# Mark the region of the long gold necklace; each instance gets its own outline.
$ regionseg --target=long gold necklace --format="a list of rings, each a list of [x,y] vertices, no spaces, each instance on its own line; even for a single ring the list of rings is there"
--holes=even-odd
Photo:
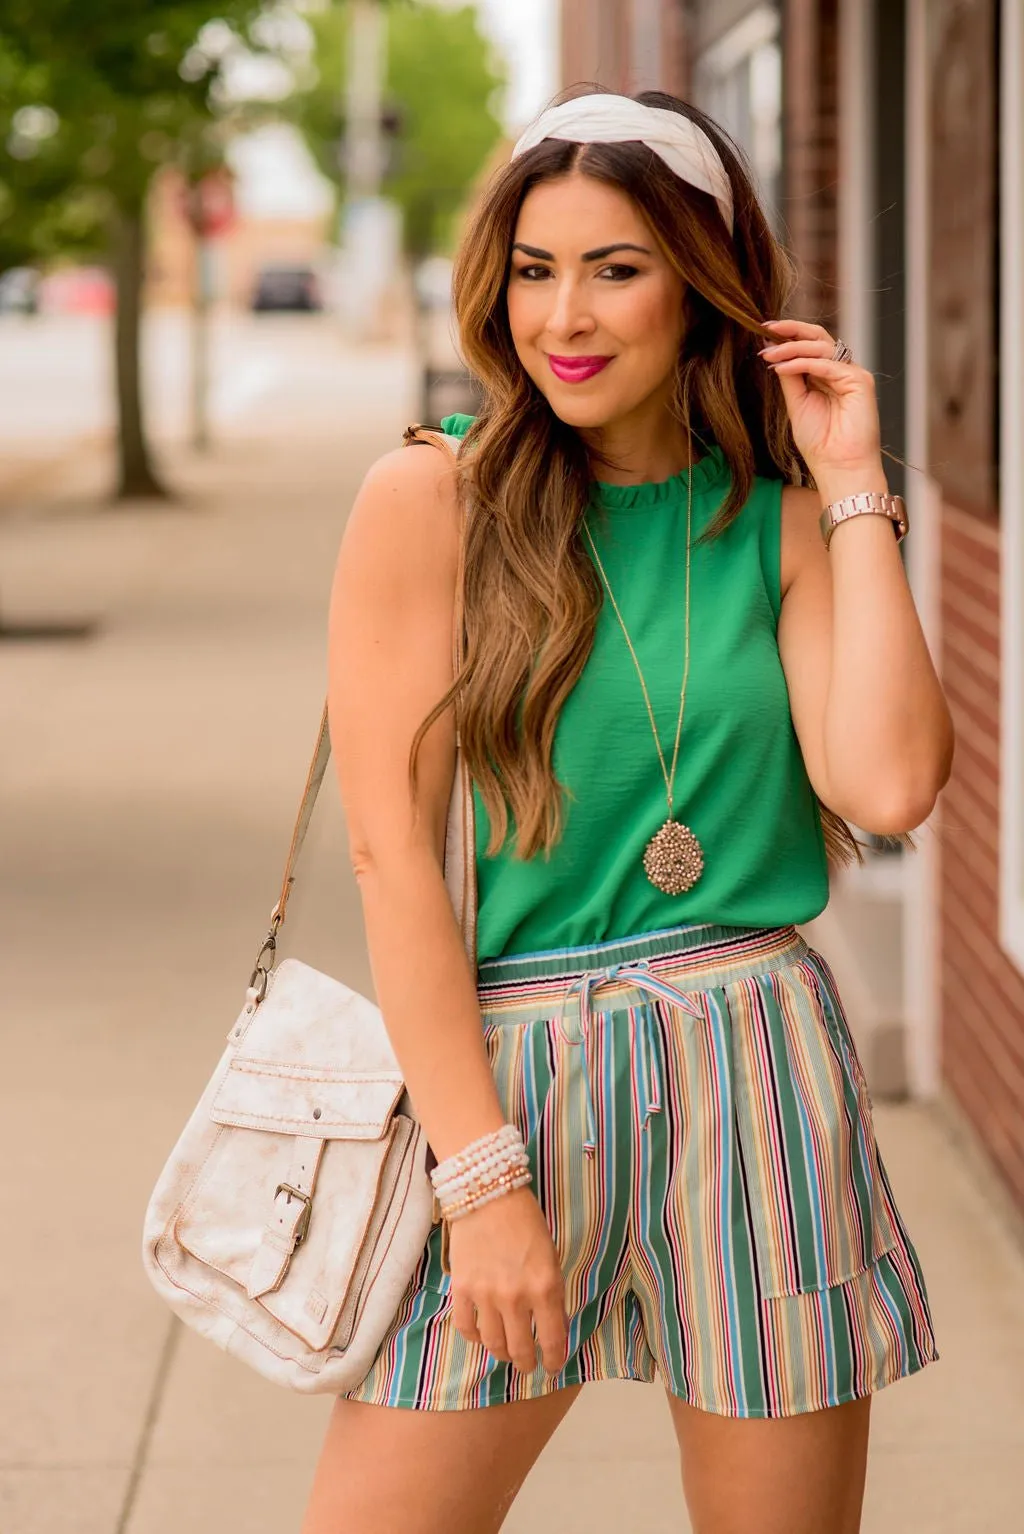
[[[655,717],[638,658],[585,518],[583,524],[594,558],[622,630],[639,678],[666,787],[668,818],[647,844],[642,864],[650,882],[669,895],[681,894],[692,888],[702,874],[704,863],[703,849],[697,837],[687,825],[673,818],[674,784],[685,706],[690,660],[690,583],[692,508],[692,439],[688,438],[687,519],[684,637],[684,667],[671,770],[667,769],[658,734]]]

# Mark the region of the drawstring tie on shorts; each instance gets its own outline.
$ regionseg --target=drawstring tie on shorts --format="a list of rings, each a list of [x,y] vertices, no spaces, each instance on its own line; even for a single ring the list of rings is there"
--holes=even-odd
[[[596,1116],[591,1085],[590,1030],[592,1023],[591,998],[601,986],[614,982],[631,984],[684,1010],[695,1018],[703,1018],[703,1009],[693,998],[650,972],[650,960],[617,963],[604,969],[581,972],[567,987],[556,1023],[560,1036],[567,1045],[583,1045],[586,1062],[584,1076],[587,1122],[587,1134],[584,1144],[585,1153],[592,1156],[596,1147]],[[646,1129],[650,1113],[662,1110],[662,1084],[658,1061],[658,1041],[655,1017],[650,1007],[642,1009],[643,1026],[639,1036],[641,1059],[640,1083],[642,1127]],[[566,1004],[575,991],[579,991],[580,1037],[576,1039],[569,1037],[564,1025]]]

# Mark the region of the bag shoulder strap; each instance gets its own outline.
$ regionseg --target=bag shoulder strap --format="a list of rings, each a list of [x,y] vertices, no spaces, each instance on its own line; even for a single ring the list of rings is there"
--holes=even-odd
[[[445,879],[465,945],[475,973],[477,896],[475,872],[475,826],[473,793],[456,726],[456,762],[446,830],[444,867]],[[276,948],[276,936],[284,922],[300,854],[330,758],[331,750],[328,709],[325,701],[314,748],[287,855],[279,897],[271,915],[270,931],[257,960],[254,978],[263,971],[263,954]],[[453,675],[457,676],[463,665],[464,646],[463,587],[464,583],[465,527],[463,522],[460,532],[453,621]],[[461,440],[439,432],[426,438],[415,435],[424,429],[420,427],[410,427],[405,434],[405,442],[425,442],[439,438],[454,458]]]

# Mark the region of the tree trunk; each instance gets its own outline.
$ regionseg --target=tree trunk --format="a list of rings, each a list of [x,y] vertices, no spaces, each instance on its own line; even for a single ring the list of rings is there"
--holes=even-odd
[[[119,479],[116,498],[120,500],[141,498],[167,499],[168,493],[154,470],[145,431],[140,369],[140,328],[145,239],[144,209],[141,204],[135,207],[122,207],[118,212],[114,234],[114,263],[117,298],[115,328],[116,379],[118,408],[118,449]]]

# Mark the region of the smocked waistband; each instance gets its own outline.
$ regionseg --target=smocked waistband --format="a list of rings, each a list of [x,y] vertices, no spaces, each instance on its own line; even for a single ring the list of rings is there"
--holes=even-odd
[[[478,967],[478,994],[482,1009],[489,1013],[535,1008],[587,976],[603,975],[605,984],[629,987],[630,979],[622,967],[641,965],[648,975],[662,976],[680,990],[707,990],[766,972],[800,960],[809,949],[793,925],[774,928],[746,928],[704,924],[677,927],[581,947],[548,950],[483,961]]]

